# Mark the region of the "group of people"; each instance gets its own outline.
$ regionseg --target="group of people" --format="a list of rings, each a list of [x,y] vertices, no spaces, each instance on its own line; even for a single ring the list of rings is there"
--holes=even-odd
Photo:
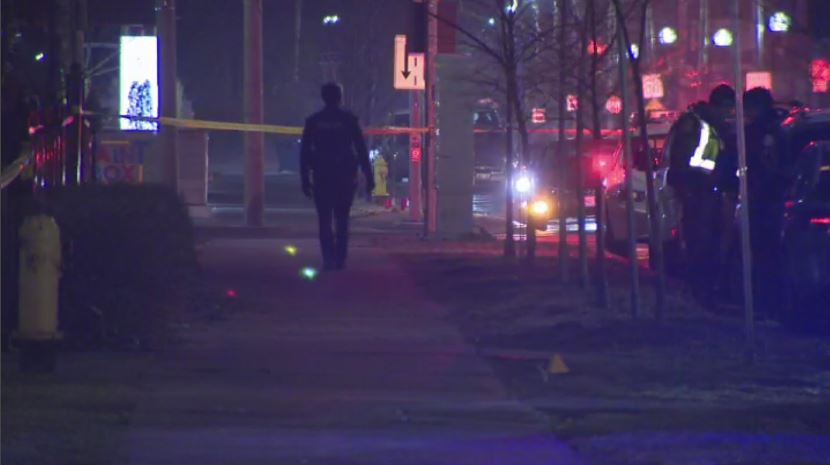
[[[738,271],[732,265],[738,239],[736,224],[737,209],[748,205],[756,300],[763,312],[771,313],[777,306],[779,296],[775,295],[777,252],[778,210],[783,192],[785,177],[775,146],[776,134],[781,122],[780,113],[776,110],[771,92],[764,88],[753,88],[743,94],[744,122],[736,121],[736,93],[732,87],[722,83],[713,89],[707,102],[695,103],[674,123],[666,149],[670,167],[668,181],[680,200],[682,214],[680,228],[688,259],[687,278],[694,292],[709,303],[728,292],[731,279]],[[740,122],[745,126],[745,136],[748,200],[740,198],[737,127]]]

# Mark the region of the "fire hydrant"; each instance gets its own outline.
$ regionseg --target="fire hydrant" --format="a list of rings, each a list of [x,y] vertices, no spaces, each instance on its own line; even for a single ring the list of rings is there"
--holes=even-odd
[[[373,163],[373,170],[375,187],[372,193],[374,198],[384,198],[390,196],[387,189],[388,165],[386,161],[382,156],[378,156]]]
[[[52,217],[45,215],[37,215],[26,218],[20,229],[20,243],[19,325],[16,337],[21,349],[20,367],[22,371],[52,372],[55,368],[57,343],[61,336],[58,330],[58,306],[59,284],[61,273],[61,243],[58,225]]]

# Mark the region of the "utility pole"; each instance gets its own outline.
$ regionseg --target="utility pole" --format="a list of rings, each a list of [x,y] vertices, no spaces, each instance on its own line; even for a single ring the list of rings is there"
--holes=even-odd
[[[160,116],[175,118],[177,114],[177,69],[176,46],[177,37],[176,30],[176,0],[157,0],[157,22],[158,36],[157,45],[159,61],[158,71]],[[163,149],[162,182],[177,190],[178,173],[177,140],[177,130],[174,126],[161,125],[161,136]]]
[[[437,208],[436,161],[437,137],[435,133],[437,107],[435,99],[436,78],[437,36],[437,28],[438,0],[427,0],[428,11],[427,22],[426,87],[425,91],[426,101],[425,106],[428,131],[426,135],[425,180],[426,193],[425,198],[426,203],[424,227],[425,236],[435,234],[437,230]]]
[[[743,287],[745,319],[746,355],[750,360],[754,357],[755,335],[752,275],[752,259],[750,246],[749,213],[750,207],[748,193],[746,147],[744,122],[743,93],[744,81],[743,76],[741,46],[741,34],[736,32],[734,44],[734,67],[735,77],[737,134],[739,166],[738,171],[741,204],[740,211],[740,220],[742,256]],[[734,0],[733,7],[733,27],[734,31],[740,31],[740,0]]]
[[[422,138],[421,134],[415,133],[410,133],[410,151],[409,158],[410,162],[409,177],[409,198],[410,220],[416,222],[421,221],[421,180]],[[422,127],[421,108],[421,101],[423,93],[414,89],[411,93],[411,103],[410,124],[411,128]]]
[[[699,92],[705,92],[704,90],[707,86],[704,84],[708,84],[708,59],[710,39],[709,14],[709,0],[700,0],[699,19],[700,38],[699,47],[698,69],[701,71],[704,85],[699,87]]]
[[[302,18],[303,0],[295,0],[295,21],[294,19],[295,27],[294,54],[294,65],[293,76],[294,82],[299,82],[300,76],[299,69],[300,53],[300,49],[302,30]]]
[[[262,0],[244,0],[244,83],[244,122],[252,124],[263,124],[263,65],[262,42]],[[246,132],[244,145],[246,154],[245,173],[245,210],[247,226],[258,227],[263,225],[264,209],[264,135],[260,132]]]

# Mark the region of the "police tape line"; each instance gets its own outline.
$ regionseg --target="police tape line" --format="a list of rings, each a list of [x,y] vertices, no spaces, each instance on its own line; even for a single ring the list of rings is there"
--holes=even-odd
[[[302,134],[303,128],[299,126],[290,126],[231,122],[164,117],[149,117],[130,115],[103,115],[98,113],[84,111],[83,114],[89,116],[106,116],[150,123],[155,123],[185,129],[196,129],[267,133],[281,135],[291,135],[298,136]],[[407,127],[385,126],[383,127],[370,127],[363,130],[365,135],[402,135],[425,134],[435,132],[427,127]],[[530,128],[526,131],[530,134],[537,134],[558,135],[560,130],[552,128]],[[507,132],[506,128],[492,129],[484,129],[478,128],[473,130],[474,134],[490,134]],[[602,136],[614,136],[620,134],[621,130],[603,129]],[[75,122],[75,115],[66,118],[61,125],[65,127]],[[29,131],[31,135],[45,128],[44,126],[32,126]],[[575,129],[566,129],[564,133],[568,136],[573,136],[577,133]],[[586,128],[583,133],[587,136],[591,136],[591,130]]]
[[[164,117],[145,117],[125,115],[120,115],[119,118],[128,119],[165,125],[187,129],[225,130],[247,132],[258,132],[283,135],[301,135],[304,128],[297,126],[287,126],[264,124],[241,123]],[[421,134],[429,132],[429,128],[389,127],[365,128],[363,132],[367,135],[398,135]]]

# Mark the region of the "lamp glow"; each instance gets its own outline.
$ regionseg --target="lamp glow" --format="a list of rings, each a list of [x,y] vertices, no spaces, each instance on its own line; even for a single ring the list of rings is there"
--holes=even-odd
[[[778,11],[771,15],[769,19],[769,29],[774,32],[785,32],[789,31],[792,25],[792,18],[787,13],[782,11]]]
[[[674,28],[668,26],[661,29],[658,34],[658,39],[661,44],[668,45],[674,44],[677,41],[678,37],[677,33]]]
[[[719,47],[730,47],[733,43],[733,34],[728,29],[722,28],[715,32],[712,39],[714,44]]]

